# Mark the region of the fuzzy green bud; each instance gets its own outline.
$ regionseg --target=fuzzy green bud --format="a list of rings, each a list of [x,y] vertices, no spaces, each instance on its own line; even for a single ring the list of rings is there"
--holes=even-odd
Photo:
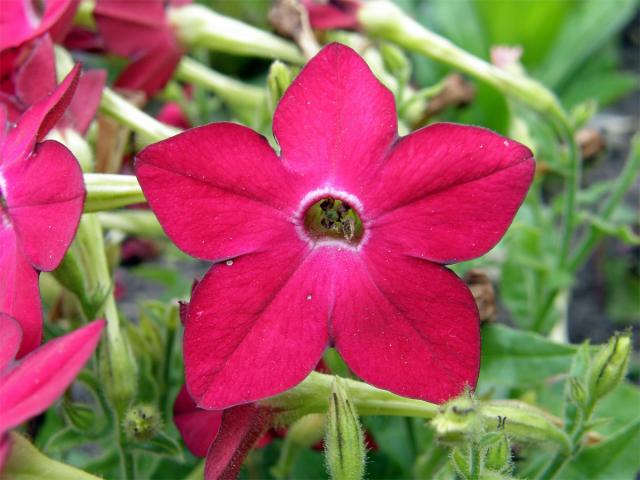
[[[270,67],[267,79],[267,98],[269,110],[274,112],[278,103],[293,80],[292,70],[283,63],[279,61],[274,61]]]
[[[468,455],[462,448],[457,447],[452,449],[450,457],[452,464],[459,475],[463,478],[469,478],[471,469],[470,466]]]
[[[467,391],[462,395],[453,399],[441,406],[438,413],[431,422],[431,424],[435,430],[439,440],[446,443],[458,444],[459,443],[466,443],[467,439],[474,436],[479,431],[481,424],[478,414],[475,401]]]
[[[383,42],[380,46],[380,52],[386,69],[403,84],[409,80],[411,73],[411,65],[405,53],[399,48],[389,43]]]
[[[609,340],[608,344],[597,353],[592,362],[592,366],[590,372],[589,387],[594,399],[600,399],[612,391],[615,387],[619,385],[626,373],[631,350],[631,342],[630,333],[617,333]]]
[[[155,436],[161,429],[162,425],[160,412],[155,406],[148,404],[140,404],[128,409],[125,413],[123,423],[123,427],[128,437],[137,441],[146,442]]]
[[[504,472],[510,469],[511,465],[511,453],[509,441],[504,431],[492,432],[486,434],[481,441],[481,445],[486,446],[485,466],[493,471]]]
[[[358,480],[364,477],[365,451],[363,435],[355,408],[349,399],[347,391],[341,379],[336,376],[328,411],[325,444],[325,452],[327,465],[331,478],[335,480]]]

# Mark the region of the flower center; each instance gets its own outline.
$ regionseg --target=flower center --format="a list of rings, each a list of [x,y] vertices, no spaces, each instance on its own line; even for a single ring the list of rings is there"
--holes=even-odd
[[[312,238],[317,239],[328,238],[341,240],[353,245],[357,245],[363,237],[364,230],[361,219],[355,209],[344,201],[331,197],[326,197],[318,201],[309,207],[304,216],[304,225],[305,229]]]

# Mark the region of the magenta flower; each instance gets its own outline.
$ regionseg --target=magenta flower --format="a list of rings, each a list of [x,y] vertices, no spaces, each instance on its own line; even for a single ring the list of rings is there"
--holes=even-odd
[[[188,390],[201,408],[220,409],[272,396],[296,385],[311,372],[328,346],[335,346],[351,369],[366,382],[402,395],[441,403],[476,382],[479,368],[480,344],[478,311],[468,288],[444,265],[482,256],[500,240],[523,200],[534,174],[532,152],[518,143],[485,129],[451,124],[434,124],[399,139],[397,132],[397,116],[392,93],[375,78],[364,61],[348,47],[333,43],[313,58],[289,87],[274,114],[273,131],[282,151],[278,157],[264,138],[240,124],[218,123],[195,128],[144,149],[137,158],[136,171],[146,197],[169,237],[185,252],[216,263],[196,287],[186,313],[184,341],[185,374]]]
[[[357,12],[363,3],[362,0],[302,0],[302,3],[307,10],[311,26],[316,29],[322,30],[339,29],[345,29],[356,30],[358,26]]]
[[[13,123],[32,105],[52,92],[57,87],[55,59],[52,41],[50,35],[45,35],[31,42],[20,62],[16,62],[11,73],[4,81],[0,87],[0,103],[4,104],[8,112],[8,120]],[[102,70],[92,70],[81,74],[77,87],[66,110],[55,125],[61,129],[71,128],[82,134],[86,133],[98,109],[106,77],[106,72]]]
[[[164,87],[171,77],[183,53],[183,49],[179,44],[175,33],[168,20],[166,13],[167,6],[179,6],[190,2],[190,0],[150,0],[142,2],[127,0],[98,0],[94,10],[94,15],[98,29],[108,50],[118,55],[128,58],[131,62],[120,75],[114,84],[119,87],[145,91],[149,97]]]
[[[11,75],[23,58],[28,55],[33,42],[45,35],[50,35],[54,41],[59,41],[64,37],[70,28],[80,0],[44,0],[40,1],[26,0],[12,0],[10,1],[3,1],[0,10],[0,83],[4,84],[7,76]],[[38,76],[30,79],[37,83],[41,80]]]
[[[35,350],[19,361],[14,361],[21,344],[22,331],[18,322],[4,314],[0,314],[0,389],[0,472],[10,448],[7,432],[30,418],[43,412],[60,396],[72,382],[94,351],[104,326],[104,320],[97,320],[73,332],[50,341]]]
[[[59,120],[69,103],[78,82],[80,70],[77,65],[56,90],[36,103],[21,116],[15,126],[9,129],[4,107],[0,105],[0,286],[0,312],[8,314],[18,321],[22,330],[22,343],[17,355],[21,357],[40,345],[42,331],[42,315],[38,287],[38,270],[51,271],[60,263],[75,234],[83,207],[85,192],[81,168],[76,159],[66,147],[56,141],[44,141],[44,137]]]

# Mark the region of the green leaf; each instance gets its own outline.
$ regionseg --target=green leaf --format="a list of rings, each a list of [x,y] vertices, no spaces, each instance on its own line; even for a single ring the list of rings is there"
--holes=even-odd
[[[548,55],[537,70],[539,77],[548,85],[555,88],[572,79],[578,68],[613,37],[633,17],[638,0],[586,0],[579,3],[577,9],[572,13],[564,24]]]
[[[603,398],[597,405],[594,416],[598,419],[609,419],[607,423],[598,426],[596,430],[605,435],[610,435],[631,423],[638,418],[639,414],[638,407],[640,404],[640,387],[625,382],[620,385],[610,394]]]
[[[614,479],[619,480],[626,479],[633,480],[640,469],[640,455],[638,455],[638,446],[640,442],[640,418],[637,418],[633,423],[598,445],[583,449],[562,473],[562,479],[571,480],[575,479],[606,480]]]
[[[10,453],[2,472],[2,478],[17,480],[39,480],[45,478],[49,480],[99,480],[97,477],[68,465],[52,460],[44,455],[29,442],[26,438],[15,432],[11,432],[9,438],[11,445]]]
[[[631,229],[629,225],[622,225],[611,222],[597,216],[584,212],[581,215],[582,220],[593,226],[600,233],[616,238],[625,243],[635,246],[640,245],[640,236],[636,235]]]
[[[572,358],[576,351],[576,346],[555,343],[542,336],[529,332],[514,329],[501,325],[492,325],[482,328],[482,354],[480,378],[479,384],[484,382],[512,387],[532,385],[542,382],[556,375],[568,372],[572,362]]]

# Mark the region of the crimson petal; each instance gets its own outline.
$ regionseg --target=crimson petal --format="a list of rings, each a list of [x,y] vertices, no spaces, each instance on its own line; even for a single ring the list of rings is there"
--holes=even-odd
[[[35,41],[33,48],[26,60],[18,68],[14,79],[16,94],[25,107],[32,105],[44,97],[55,89],[56,83],[55,56],[54,55],[53,44],[49,35],[45,36]]]
[[[209,450],[205,466],[205,480],[235,480],[239,472],[245,457],[249,451],[270,425],[272,418],[272,413],[268,409],[252,404],[235,407],[227,410],[223,414],[219,434]]]
[[[15,358],[21,343],[22,335],[22,330],[18,322],[8,315],[0,312],[0,331],[2,334],[0,337],[0,374]]]
[[[404,137],[396,144],[378,175],[382,181],[368,184],[363,201],[368,207],[371,233],[386,238],[393,250],[440,263],[453,263],[477,257],[485,253],[499,241],[512,221],[527,192],[534,174],[534,162],[531,151],[524,146],[483,128],[449,124],[434,124]]]
[[[18,247],[14,230],[10,227],[0,225],[0,287],[0,311],[14,318],[20,325],[22,332],[22,341],[16,356],[20,358],[40,345],[42,334],[42,311],[38,283],[38,274],[31,265],[24,257]]]
[[[64,113],[72,98],[79,79],[81,65],[77,64],[58,87],[47,96],[29,108],[20,118],[17,125],[9,132],[4,154],[8,161],[25,158],[32,150],[36,142],[40,142],[55,125]]]
[[[230,123],[218,123],[195,128],[148,147],[138,154],[135,165],[136,173],[146,198],[167,234],[179,248],[193,256],[211,260],[224,259],[270,247],[285,232],[295,236],[291,219],[300,196],[297,179],[287,172],[265,139],[246,127]]]
[[[104,320],[97,320],[79,329],[47,343],[31,353],[0,376],[0,433],[15,427],[24,421],[42,412],[56,400],[72,382],[94,351],[105,324]]]
[[[218,410],[206,410],[197,407],[187,390],[185,385],[183,385],[175,401],[173,411],[173,419],[183,439],[185,444],[192,454],[199,457],[205,457],[209,448],[215,439],[218,433],[222,418],[223,412]]]
[[[337,294],[332,319],[334,344],[350,368],[366,382],[400,395],[440,403],[460,393],[466,385],[475,386],[479,370],[480,346],[479,317],[473,297],[463,282],[444,267],[411,257],[392,253],[386,244],[367,245],[366,253],[338,258],[343,263],[339,270],[344,273],[336,279]]]
[[[103,88],[105,84],[107,75],[105,70],[91,70],[82,73],[75,93],[70,103],[65,116],[61,120],[63,125],[67,124],[84,136],[96,114],[101,100]]]
[[[184,353],[186,380],[189,390],[199,406],[209,409],[220,409],[272,396],[296,385],[310,373],[318,362],[328,343],[328,316],[330,309],[328,290],[331,285],[331,269],[326,269],[322,255],[310,254],[307,246],[300,241],[283,244],[281,248],[236,258],[231,265],[222,264],[213,267],[195,289],[187,313],[184,338]]]
[[[8,212],[19,240],[19,245],[25,256],[36,268],[46,271],[53,270],[60,262],[74,237],[81,215],[85,193],[82,172],[76,159],[66,147],[56,141],[47,141],[38,145],[34,153],[30,158],[1,165],[0,170],[6,181],[5,199]]]
[[[378,81],[362,58],[350,48],[339,44],[331,44],[309,61],[287,90],[278,105],[273,122],[274,134],[282,149],[282,159],[288,167],[301,173],[307,178],[315,179],[319,187],[329,186],[360,196],[364,182],[382,161],[385,153],[397,136],[397,122],[394,98],[390,91]]]

